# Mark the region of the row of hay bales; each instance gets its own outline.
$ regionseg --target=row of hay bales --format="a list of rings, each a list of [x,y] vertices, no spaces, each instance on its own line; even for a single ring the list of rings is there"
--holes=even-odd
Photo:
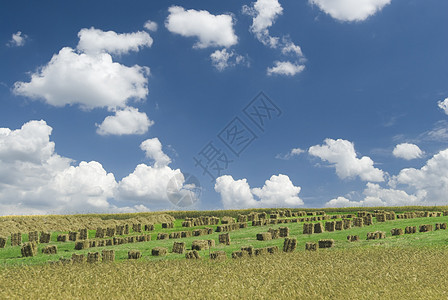
[[[27,242],[21,245],[21,251],[22,257],[31,257],[37,255],[38,247],[37,248],[37,243],[33,241],[34,242]],[[42,253],[47,254],[57,254],[57,246],[55,245],[48,245],[43,248],[42,249]]]
[[[192,218],[185,218],[185,219],[182,223],[182,227],[188,227],[201,226],[214,225],[218,225],[220,220],[220,219],[216,217],[204,216],[200,216],[202,217]]]
[[[108,249],[104,249],[101,253],[99,252],[89,252],[86,254],[81,254],[73,253],[71,258],[60,258],[59,261],[50,261],[49,263],[53,265],[64,265],[75,264],[88,263],[109,262],[115,262],[115,250]]]
[[[305,246],[305,250],[310,251],[316,251],[319,249],[331,248],[334,247],[335,243],[336,242],[332,239],[322,239],[317,242],[306,242]]]
[[[74,249],[76,250],[80,250],[97,247],[101,247],[117,245],[126,244],[131,243],[146,242],[151,240],[151,235],[140,235],[138,236],[118,237],[114,237],[111,239],[97,239],[89,240],[77,241],[76,240]]]
[[[221,225],[217,226],[216,231],[217,232],[227,232],[236,230],[243,229],[248,227],[248,224],[245,222],[241,222],[236,223],[233,223]]]
[[[101,238],[118,236],[127,235],[130,233],[130,228],[129,224],[124,224],[122,225],[117,225],[114,227],[106,227],[108,228],[98,227],[95,233],[95,238]],[[133,232],[139,233],[151,231],[155,231],[155,225],[151,224],[133,223],[132,228]],[[173,222],[162,222],[162,228],[173,228]]]
[[[322,233],[326,231],[329,232],[344,230],[350,229],[352,226],[352,220],[348,219],[344,219],[340,220],[334,221],[329,221],[325,222],[325,226],[324,224],[320,222],[316,223],[304,223],[303,226],[303,234],[307,234]],[[357,219],[361,219],[362,222],[355,223],[362,226],[363,226],[363,218],[354,218]]]
[[[435,230],[446,230],[447,228],[447,223],[437,223],[436,222],[435,227],[431,224],[424,224],[419,226],[418,231],[421,232],[428,232],[433,231],[433,227]],[[407,226],[404,230],[400,228],[394,228],[390,231],[392,236],[396,236],[406,234],[410,234],[417,233],[417,226]]]
[[[38,243],[49,243],[51,238],[51,233],[49,232],[40,232],[40,236],[38,231],[28,232],[28,240],[29,242]],[[11,246],[20,246],[22,243],[22,233],[18,232],[16,233],[11,233],[11,235],[10,242]],[[7,237],[0,237],[0,248],[5,248],[7,243]]]
[[[264,241],[268,240],[277,239],[281,237],[289,237],[289,227],[281,227],[277,229],[268,228],[270,229],[266,232],[259,233],[256,235],[256,239],[260,241]]]
[[[448,211],[441,212],[421,211],[417,211],[413,212],[407,212],[400,214],[398,214],[396,215],[397,219],[409,219],[418,218],[431,217],[435,217],[448,216]]]

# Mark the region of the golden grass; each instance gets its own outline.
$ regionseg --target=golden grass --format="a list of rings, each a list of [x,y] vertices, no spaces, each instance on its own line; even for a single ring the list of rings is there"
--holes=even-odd
[[[386,247],[366,249],[337,249],[275,254],[252,258],[230,259],[223,261],[199,260],[183,260],[148,262],[144,260],[119,263],[92,265],[88,264],[65,266],[25,266],[0,269],[0,299],[31,299],[39,295],[48,299],[89,299],[93,296],[100,299],[280,299],[448,299],[448,247],[438,248],[431,247],[408,249]]]

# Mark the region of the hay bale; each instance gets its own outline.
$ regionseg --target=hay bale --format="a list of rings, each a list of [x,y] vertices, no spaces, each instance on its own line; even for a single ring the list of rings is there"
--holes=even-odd
[[[115,228],[109,227],[107,228],[106,229],[106,237],[114,237],[115,235]]]
[[[117,245],[126,244],[127,242],[127,238],[121,237],[113,237],[113,245]]]
[[[106,229],[104,229],[100,227],[98,227],[95,233],[95,238],[104,238],[106,234]]]
[[[3,237],[0,237],[0,248],[5,248],[7,242],[7,238]]]
[[[105,244],[105,240],[97,240],[96,242],[96,246],[99,247],[104,247],[106,243]]]
[[[334,246],[334,240],[332,239],[323,239],[318,241],[319,248],[330,248]]]
[[[171,232],[169,235],[169,239],[174,239],[181,238],[181,232]]]
[[[248,227],[248,224],[244,222],[242,223],[238,223],[239,225],[239,229],[243,229]]]
[[[237,222],[248,222],[248,216],[246,215],[238,215],[237,220]]]
[[[226,253],[225,251],[215,251],[211,253],[210,254],[210,259],[215,260],[223,260],[227,258]]]
[[[416,226],[407,226],[405,229],[405,234],[412,234],[417,232],[417,230]]]
[[[73,253],[72,256],[71,261],[74,263],[84,263],[86,260],[86,258],[84,254],[77,254]]]
[[[335,221],[335,230],[339,231],[344,229],[343,222],[342,220],[337,220],[339,221]]]
[[[70,239],[69,238],[68,234],[61,234],[57,235],[57,241],[60,242],[66,242]]]
[[[328,222],[328,220],[325,224],[325,231],[331,232],[335,231],[335,222],[333,221]]]
[[[252,246],[242,246],[241,249],[241,251],[247,253],[248,256],[252,256],[254,252],[254,247]]]
[[[352,220],[348,219],[344,219],[342,220],[343,222],[343,227],[345,230],[350,229],[352,224]]]
[[[84,229],[80,229],[79,232],[79,239],[82,240],[87,240],[88,238],[88,231],[85,227]]]
[[[232,254],[232,258],[236,259],[237,258],[247,257],[249,256],[247,252],[246,251],[236,250],[238,251],[233,251]]]
[[[155,229],[155,228],[154,224],[147,224],[144,226],[144,230],[147,231],[154,231]]]
[[[78,232],[69,231],[69,240],[72,241],[77,241],[78,239]]]
[[[377,214],[376,215],[376,221],[379,222],[386,222],[387,218],[386,220],[386,214],[384,213],[379,213]]]
[[[303,226],[303,234],[313,234],[314,232],[314,224],[312,223],[304,223]]]
[[[166,222],[162,223],[162,228],[174,228],[174,223],[170,222]]]
[[[447,228],[447,223],[436,223],[435,226],[435,230],[446,230]]]
[[[263,233],[259,233],[256,235],[256,239],[260,241],[272,240],[272,236],[270,232],[261,232]]]
[[[182,222],[182,227],[192,227],[193,225],[192,221],[186,221]]]
[[[201,250],[205,250],[209,248],[209,244],[207,240],[194,240],[192,244],[192,250],[196,250],[200,251]]]
[[[289,227],[279,227],[279,236],[282,237],[289,237],[289,233],[290,231]]]
[[[105,246],[110,246],[114,245],[114,240],[112,239],[108,239],[106,240],[105,241]]]
[[[347,238],[348,241],[351,242],[356,242],[360,241],[360,239],[358,235],[348,235]]]
[[[225,234],[220,234],[219,237],[219,243],[221,244],[230,245],[231,242],[230,238],[230,234],[228,233],[223,233]]]
[[[87,255],[87,262],[90,263],[98,263],[100,260],[100,256],[99,252],[89,252]]]
[[[73,249],[77,250],[81,250],[89,248],[90,244],[89,241],[78,241],[76,242],[75,243],[75,248]]]
[[[151,252],[152,254],[152,256],[166,256],[167,252],[168,254],[168,250],[167,248],[159,247],[155,247],[157,248],[153,248]]]
[[[420,225],[419,230],[419,232],[428,232],[433,231],[433,225],[431,224],[423,224],[425,225]]]
[[[267,248],[257,248],[255,249],[254,250],[254,255],[257,256],[264,255],[268,254]]]
[[[232,217],[228,216],[224,216],[223,218],[222,216],[221,223],[222,224],[231,224],[235,222],[235,219]]]
[[[116,225],[115,229],[116,233],[116,235],[124,235],[125,226],[123,225]]]
[[[157,240],[160,240],[169,239],[169,234],[167,233],[158,233],[157,238]]]
[[[11,233],[11,246],[17,246],[21,245],[22,241],[22,236],[20,232],[18,233]]]
[[[364,219],[361,217],[356,217],[358,218],[354,218],[353,221],[353,226],[356,227],[363,227],[364,225]],[[359,213],[358,214],[359,216]]]
[[[280,237],[280,233],[279,229],[274,229],[270,228],[269,227],[268,232],[271,233],[271,238],[274,239],[278,239]]]
[[[128,252],[128,259],[139,259],[143,256],[142,255],[140,250],[131,250],[129,251]]]
[[[173,253],[183,254],[185,252],[186,248],[185,242],[174,242],[172,250]]]
[[[296,249],[297,245],[297,239],[295,238],[285,238],[283,248],[283,252],[292,252]]]
[[[384,239],[386,236],[385,232],[381,231],[377,231],[373,232],[368,232],[367,235],[367,240],[373,240],[380,239]]]
[[[47,254],[57,254],[57,246],[55,245],[47,245],[49,246],[45,246],[42,250],[42,253]]]
[[[314,233],[320,233],[324,232],[324,228],[322,223],[318,222],[319,223],[315,223],[314,226]]]
[[[40,236],[39,242],[42,243],[49,243],[51,238],[51,233],[49,232],[42,232],[41,231]]]
[[[364,225],[368,226],[373,224],[373,219],[372,215],[368,214],[370,215],[367,215],[364,217],[363,218]]]
[[[27,242],[22,245],[21,250],[22,257],[31,257],[36,255],[37,253],[37,244],[34,242]]]
[[[316,242],[306,242],[305,246],[305,250],[312,251],[317,251],[318,245]]]
[[[115,260],[115,250],[109,249],[111,250],[105,250],[107,249],[103,250],[102,251],[102,262],[114,262]]]
[[[394,228],[392,229],[391,230],[391,234],[392,236],[396,236],[403,235],[404,233],[403,229],[401,228]]]
[[[187,252],[185,256],[187,260],[188,259],[200,259],[200,256],[198,251],[194,250]]]
[[[215,247],[215,240],[211,239],[207,240],[207,241],[210,248],[213,247]]]
[[[90,240],[88,241],[89,243],[89,248],[92,248],[97,247],[97,241],[95,240]]]
[[[279,222],[279,220],[275,219],[270,219],[269,222],[269,224],[274,225],[278,224]]]
[[[28,236],[28,240],[29,242],[33,242],[38,243],[39,241],[39,236],[38,231],[31,231],[33,232],[29,232]]]
[[[127,243],[135,243],[136,242],[135,238],[137,237],[133,236],[128,236],[127,239]]]
[[[190,231],[181,231],[181,238],[185,238],[190,237],[192,236],[192,232]]]
[[[70,258],[65,258],[61,257],[60,259],[59,257],[59,263],[62,265],[71,265],[73,262],[74,261]]]
[[[278,246],[268,246],[270,247],[266,247],[268,253],[271,254],[275,254],[279,252],[279,250]]]
[[[213,234],[213,228],[209,227],[206,227],[205,230],[206,234]]]
[[[132,228],[134,232],[138,232],[141,233],[142,231],[142,224],[140,223],[135,223],[137,224],[132,224]],[[167,227],[162,227],[165,228]],[[165,222],[164,224],[166,224]]]

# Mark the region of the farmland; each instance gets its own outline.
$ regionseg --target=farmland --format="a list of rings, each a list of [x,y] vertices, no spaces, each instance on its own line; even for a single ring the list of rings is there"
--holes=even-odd
[[[37,295],[49,298],[88,298],[90,294],[100,298],[136,298],[149,297],[153,299],[184,298],[224,298],[228,299],[247,298],[366,298],[381,296],[385,298],[415,298],[436,299],[447,298],[448,236],[446,207],[405,207],[390,209],[381,208],[328,210],[300,210],[215,211],[202,212],[177,212],[113,215],[3,217],[0,221],[0,230],[5,242],[4,248],[0,248],[0,298],[31,297]],[[41,237],[43,233],[50,233],[50,242],[36,243],[36,251],[26,258],[22,250],[36,230]],[[87,238],[58,242],[58,236],[80,232],[86,230]],[[118,229],[128,225],[128,232],[110,232],[110,236],[98,237],[98,228]],[[11,238],[20,231],[20,245],[11,246]],[[201,259],[185,259],[194,247]],[[113,253],[114,263],[103,263],[105,253]],[[42,253],[43,249],[56,245],[57,252]],[[305,250],[307,244],[316,244],[315,250]],[[306,226],[313,229],[312,233],[303,234]],[[75,251],[77,242],[86,247]],[[348,241],[347,236],[358,237],[353,242]],[[322,249],[325,240],[329,241],[328,248]],[[286,250],[286,239],[292,241]],[[353,226],[362,219],[362,226]],[[344,228],[344,220],[351,225]]]

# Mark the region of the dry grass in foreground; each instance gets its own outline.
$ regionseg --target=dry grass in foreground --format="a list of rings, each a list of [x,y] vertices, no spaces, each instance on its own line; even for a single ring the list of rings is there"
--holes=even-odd
[[[298,299],[370,299],[374,298],[389,299],[448,299],[448,248],[427,247],[410,249],[390,248],[320,250],[316,252],[299,252],[236,260],[214,261],[206,260],[198,261],[184,260],[149,262],[143,261],[93,265],[89,264],[66,266],[38,266],[10,267],[0,269],[0,299],[7,299],[149,299]]]

